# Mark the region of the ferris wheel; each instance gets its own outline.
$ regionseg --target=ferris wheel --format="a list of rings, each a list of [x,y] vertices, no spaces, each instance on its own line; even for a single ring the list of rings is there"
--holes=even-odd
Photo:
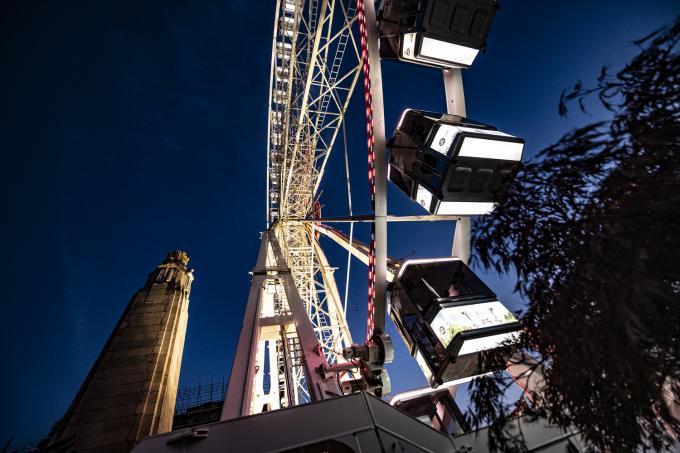
[[[496,0],[382,0],[377,15],[374,0],[277,0],[272,45],[267,138],[266,197],[266,225],[251,279],[247,305],[219,422],[148,438],[135,451],[285,451],[376,451],[453,452],[490,451],[479,431],[471,429],[456,402],[456,386],[479,375],[504,370],[528,394],[540,394],[540,364],[508,360],[506,364],[482,360],[484,353],[516,340],[522,324],[467,265],[470,254],[470,216],[489,214],[496,206],[496,194],[511,182],[520,163],[525,142],[490,125],[466,118],[461,70],[470,67],[484,44],[497,7]],[[342,218],[322,218],[320,211],[319,190],[331,153],[344,138],[345,121],[350,99],[363,91],[369,194],[372,213],[357,215],[352,213],[347,150],[345,146],[350,212]],[[446,113],[407,108],[388,136],[384,119],[381,63],[388,59],[442,70],[446,96]],[[387,254],[387,223],[391,221],[438,221],[456,221],[452,249],[442,256],[424,259],[393,260]],[[318,239],[325,235],[367,266],[366,338],[352,339],[346,318],[347,275],[344,301],[340,296],[334,272]],[[392,342],[384,330],[387,313],[423,373],[429,386],[393,395],[388,404],[380,399],[391,392],[386,366],[394,357]],[[387,214],[386,187],[388,181],[424,210],[423,215],[401,216]],[[529,436],[539,448],[566,442],[573,436],[542,425]],[[371,239],[363,243],[352,236],[355,222],[371,223]],[[350,222],[349,235],[329,225],[337,222]],[[531,420],[517,420],[519,430],[530,427]]]
[[[445,365],[427,357],[437,339],[424,313],[416,314],[398,289],[423,281],[427,290],[443,301],[475,279],[465,265],[469,257],[470,215],[484,215],[494,208],[492,193],[510,180],[521,157],[523,141],[487,125],[466,119],[461,69],[469,67],[484,43],[496,8],[495,0],[439,1],[400,0],[384,1],[377,17],[375,4],[370,0],[277,0],[272,40],[267,138],[266,195],[266,225],[256,266],[253,271],[247,306],[221,419],[226,420],[330,398],[362,390],[381,396],[389,393],[390,385],[384,365],[393,359],[392,341],[384,332],[389,281],[394,294],[390,314],[433,387],[459,376],[451,359]],[[352,96],[362,96],[365,102],[368,173],[372,214],[357,216],[350,215],[341,219],[321,219],[319,190],[331,154],[344,139],[345,118]],[[390,59],[427,66],[443,72],[448,112],[436,113],[411,109],[404,111],[392,137],[386,135],[383,106],[381,60]],[[453,251],[446,258],[416,263],[400,263],[387,257],[387,221],[414,221],[456,220]],[[346,319],[346,301],[340,296],[333,269],[318,239],[325,234],[368,266],[366,339],[353,340]],[[429,212],[420,216],[400,217],[388,216],[385,193],[388,180]],[[516,319],[505,318],[500,324],[472,325],[465,330],[484,334],[467,340],[469,345],[481,338],[506,339],[517,332]],[[327,225],[335,221],[371,222],[371,239],[364,243]],[[469,277],[464,286],[451,293],[449,274]],[[474,303],[500,304],[487,294]],[[447,287],[436,286],[442,275]],[[473,296],[481,294],[475,281]],[[428,308],[430,318],[441,316]],[[387,162],[387,145],[392,149]]]

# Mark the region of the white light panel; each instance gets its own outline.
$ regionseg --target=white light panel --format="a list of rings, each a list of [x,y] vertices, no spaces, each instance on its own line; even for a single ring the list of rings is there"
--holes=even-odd
[[[483,215],[488,214],[493,211],[495,207],[495,203],[491,202],[448,202],[444,201],[439,204],[436,214],[441,215]]]
[[[435,39],[424,36],[420,48],[419,56],[426,58],[448,62],[452,64],[471,66],[479,51],[478,49],[472,48]]]
[[[463,344],[458,354],[460,356],[464,355],[492,349],[498,347],[506,341],[513,341],[517,339],[519,335],[519,332],[510,332],[508,333],[498,334],[480,338],[467,340]]]
[[[458,155],[460,157],[471,157],[491,159],[496,159],[510,161],[521,161],[524,144],[522,143],[499,140],[491,140],[475,137],[465,137]]]

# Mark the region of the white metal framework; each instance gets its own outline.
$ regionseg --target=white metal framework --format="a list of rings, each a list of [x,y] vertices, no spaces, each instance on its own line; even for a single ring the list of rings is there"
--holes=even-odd
[[[317,360],[305,351],[299,323],[291,318],[291,297],[302,302],[326,367],[346,363],[342,352],[352,341],[333,271],[318,240],[321,230],[310,221],[320,216],[319,188],[331,151],[341,132],[350,99],[362,74],[368,114],[369,160],[374,165],[368,172],[374,192],[374,235],[369,246],[357,253],[361,245],[350,242],[346,246],[356,257],[366,253],[369,269],[369,296],[368,335],[383,333],[385,314],[385,287],[393,272],[393,261],[388,261],[386,253],[386,192],[385,135],[381,73],[374,3],[354,0],[277,0],[272,45],[268,122],[266,220],[268,230],[262,243],[276,244],[277,253],[267,244],[256,267],[223,415],[224,419],[300,404],[314,400],[315,386],[336,385],[357,370],[347,364],[348,373],[338,373],[333,384],[311,373],[306,362]],[[283,265],[295,287],[292,293],[277,276]]]
[[[311,226],[299,220],[314,216],[319,187],[331,151],[338,138],[347,107],[361,73],[360,54],[356,34],[352,27],[356,19],[356,0],[277,0],[271,62],[267,163],[267,226],[274,226],[283,254],[328,364],[342,362],[341,350],[352,343],[339,294],[331,268]],[[297,390],[293,405],[308,401],[304,373],[296,372],[294,386]]]

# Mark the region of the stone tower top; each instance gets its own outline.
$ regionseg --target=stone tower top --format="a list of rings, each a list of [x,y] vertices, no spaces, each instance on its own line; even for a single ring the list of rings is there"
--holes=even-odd
[[[180,250],[174,250],[176,251],[169,252],[163,262],[164,264],[173,263],[178,263],[185,266],[189,263],[189,258],[188,254],[184,251]]]

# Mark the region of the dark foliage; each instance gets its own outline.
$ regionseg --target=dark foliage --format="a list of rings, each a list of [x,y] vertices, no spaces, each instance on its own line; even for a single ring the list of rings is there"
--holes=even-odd
[[[658,449],[680,433],[679,421],[671,414],[663,391],[680,395],[680,58],[676,47],[680,34],[680,20],[636,42],[641,51],[625,68],[613,76],[604,67],[594,88],[585,90],[580,82],[561,96],[559,112],[565,116],[574,102],[584,111],[586,98],[594,96],[612,113],[612,119],[574,130],[522,167],[513,186],[503,195],[494,214],[478,218],[472,236],[478,263],[502,273],[517,274],[517,290],[527,298],[528,306],[523,318],[524,330],[518,344],[509,347],[513,353],[529,352],[543,369],[545,387],[536,397],[531,412],[566,427],[577,427],[594,448],[603,451],[634,451],[639,445]],[[477,380],[472,397],[477,409],[470,420],[473,425],[492,423],[491,444],[501,450],[521,450],[521,439],[508,437],[503,414],[508,410],[500,395],[507,384],[500,376]],[[500,354],[491,354],[485,360],[504,360]]]

